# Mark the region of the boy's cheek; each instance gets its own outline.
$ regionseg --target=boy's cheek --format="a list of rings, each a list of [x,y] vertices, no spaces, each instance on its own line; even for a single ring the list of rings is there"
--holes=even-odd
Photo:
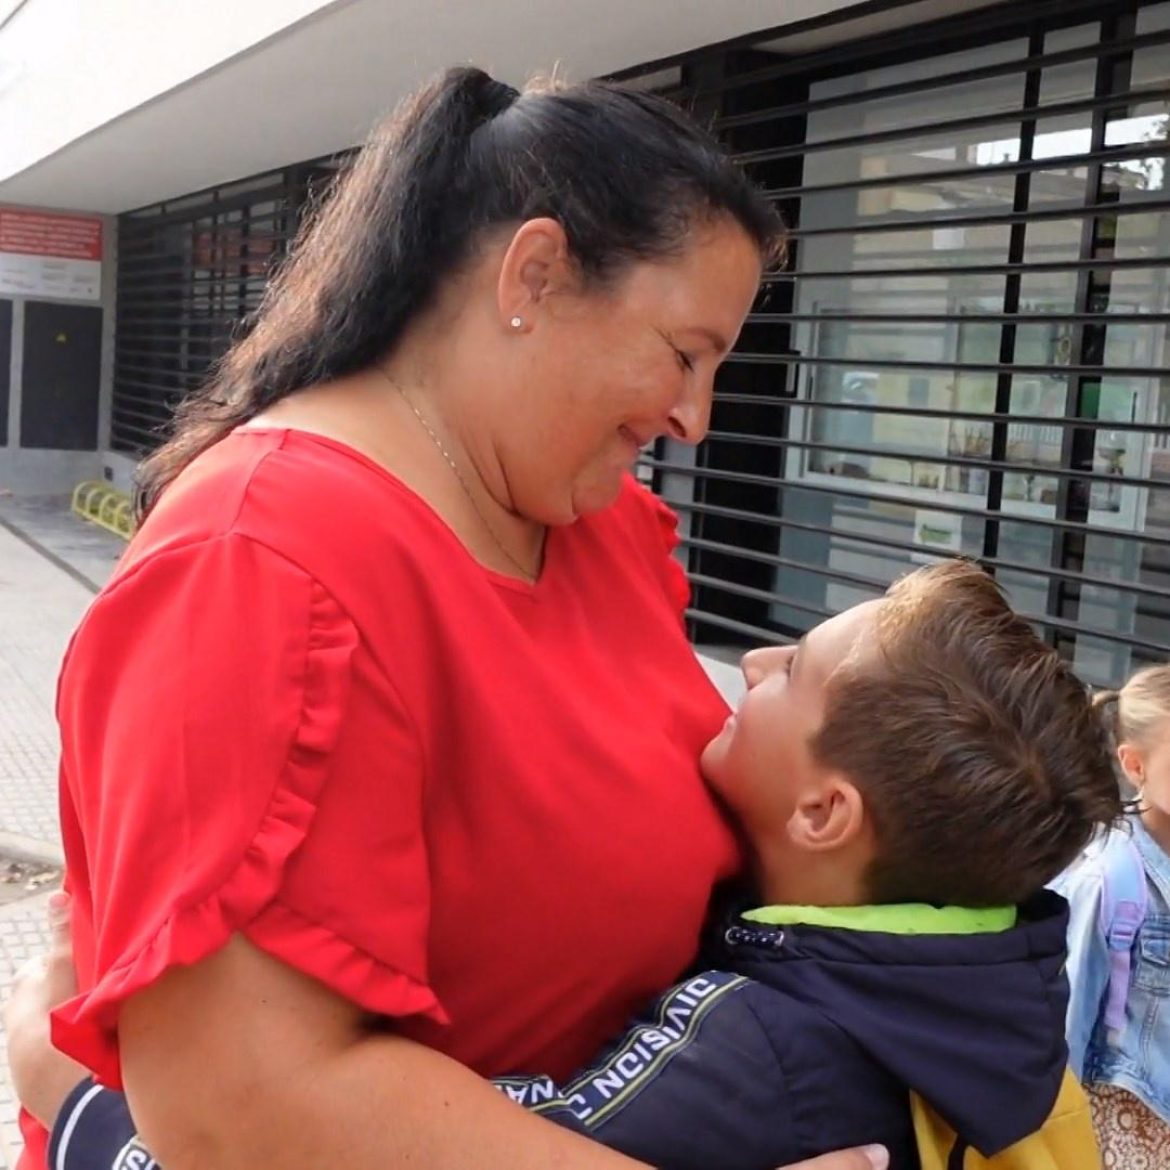
[[[752,764],[751,737],[744,734],[745,730],[740,721],[732,717],[720,732],[708,745],[700,757],[700,770],[708,786],[733,809],[738,808],[745,798],[746,791],[751,789]]]

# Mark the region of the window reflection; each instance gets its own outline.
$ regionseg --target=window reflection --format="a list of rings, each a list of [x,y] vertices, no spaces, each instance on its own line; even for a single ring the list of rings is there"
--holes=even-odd
[[[1144,539],[1170,541],[1170,385],[1166,333],[1170,215],[1140,203],[1165,198],[1170,102],[1143,98],[1121,104],[1098,128],[1107,151],[1098,191],[1090,188],[1094,109],[1038,118],[1031,136],[1021,126],[1023,73],[929,91],[929,120],[920,94],[809,113],[808,140],[819,143],[905,126],[903,138],[809,152],[800,216],[794,347],[808,357],[798,402],[789,412],[784,516],[802,531],[781,531],[781,557],[884,583],[931,553],[984,553],[988,510],[998,512],[994,553],[1016,604],[1025,612],[1056,617],[1051,568],[1059,565],[1066,529],[1052,522],[1072,513],[1089,526],[1068,577],[1077,602],[1053,628],[1076,628],[1075,663],[1088,681],[1113,682],[1141,660],[1143,641],[1170,648],[1170,552]],[[787,566],[778,570],[775,620],[805,628],[797,600],[835,608],[858,599],[859,586]],[[1089,57],[1043,71],[1041,105],[1092,100],[1095,92],[1097,59]],[[931,61],[933,76],[1026,56],[1022,41]],[[1164,88],[1170,80],[1170,46],[1157,46],[1134,54],[1133,87]],[[890,84],[890,69],[812,85],[810,99]],[[1047,36],[1046,52],[1099,44],[1101,28],[1091,24]],[[1019,224],[955,221],[1010,211],[1023,190],[1029,210],[1060,214]],[[921,125],[965,118],[973,109],[1005,116],[993,125],[923,133]],[[1170,3],[1143,12],[1146,29],[1170,26]],[[1011,289],[1006,272],[1021,273]]]

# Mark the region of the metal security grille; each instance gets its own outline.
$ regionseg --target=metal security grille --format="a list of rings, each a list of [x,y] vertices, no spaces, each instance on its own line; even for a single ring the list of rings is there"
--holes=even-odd
[[[1143,662],[1170,658],[1170,377],[1166,360],[1170,299],[1170,3],[1029,0],[887,35],[853,39],[846,23],[705,53],[682,63],[678,99],[712,124],[782,209],[793,231],[786,269],[772,275],[718,381],[711,436],[697,451],[662,442],[644,469],[682,515],[688,568],[696,591],[690,617],[695,640],[718,653],[758,640],[791,640],[825,616],[881,591],[896,576],[941,554],[972,554],[993,568],[1013,599],[1093,684],[1114,683]],[[810,52],[816,37],[845,43]]]
[[[310,183],[325,172],[312,164],[267,174],[125,214],[119,218],[119,248],[111,447],[138,456],[158,444],[179,400],[202,381],[248,314],[256,309],[272,264],[282,256],[308,198]]]

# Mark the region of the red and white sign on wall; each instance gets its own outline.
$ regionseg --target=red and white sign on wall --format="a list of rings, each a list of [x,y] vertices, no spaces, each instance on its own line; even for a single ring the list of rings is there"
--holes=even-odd
[[[72,259],[100,261],[102,256],[102,221],[97,218],[0,209],[0,252],[49,256]]]
[[[101,218],[0,208],[0,296],[9,296],[94,301],[100,300],[102,241],[102,223]]]

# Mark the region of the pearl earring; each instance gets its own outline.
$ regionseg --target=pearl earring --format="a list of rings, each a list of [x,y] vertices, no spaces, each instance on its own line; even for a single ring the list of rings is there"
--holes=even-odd
[[[520,329],[523,325],[523,319],[519,316],[513,316],[510,321],[510,324],[513,329]]]

